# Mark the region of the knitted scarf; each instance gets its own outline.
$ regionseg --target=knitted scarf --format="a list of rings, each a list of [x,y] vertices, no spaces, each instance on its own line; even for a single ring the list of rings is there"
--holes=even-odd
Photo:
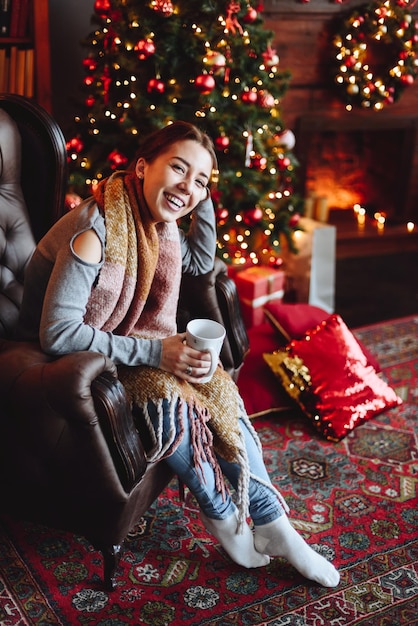
[[[150,213],[143,198],[142,183],[134,172],[118,171],[98,185],[94,195],[99,208],[105,217],[106,231],[105,260],[96,285],[88,302],[85,320],[94,327],[121,335],[143,335],[152,338],[159,338],[176,334],[176,311],[181,275],[181,255],[177,224],[156,224],[152,222]]]
[[[105,218],[106,228],[105,258],[97,284],[93,290],[87,306],[85,321],[95,327],[122,335],[132,335],[144,338],[166,337],[176,333],[176,316],[181,276],[181,256],[177,224],[153,224],[143,196],[142,183],[134,172],[116,172],[108,179],[100,183],[95,193],[95,198]],[[145,427],[150,444],[146,452],[148,461],[157,461],[170,455],[179,445],[185,428],[190,428],[195,469],[204,481],[202,462],[208,462],[214,471],[217,490],[225,497],[227,489],[216,455],[239,465],[241,469],[236,500],[240,529],[248,515],[249,501],[248,496],[250,473],[246,448],[238,420],[244,418],[261,453],[261,444],[247,416],[236,386],[229,375],[219,367],[209,383],[193,385],[157,368],[146,366],[119,366],[118,372],[132,405],[133,416],[140,416],[141,428]],[[274,491],[281,500],[280,494],[269,484],[253,476]]]

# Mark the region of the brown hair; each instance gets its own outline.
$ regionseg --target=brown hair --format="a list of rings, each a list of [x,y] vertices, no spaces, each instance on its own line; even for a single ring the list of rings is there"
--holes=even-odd
[[[209,136],[194,125],[190,123],[182,121],[176,121],[147,135],[137,152],[136,159],[143,157],[149,164],[161,154],[166,151],[169,146],[178,141],[187,140],[191,140],[195,141],[208,151],[211,156],[214,170],[218,169],[217,159],[216,154],[212,140]]]

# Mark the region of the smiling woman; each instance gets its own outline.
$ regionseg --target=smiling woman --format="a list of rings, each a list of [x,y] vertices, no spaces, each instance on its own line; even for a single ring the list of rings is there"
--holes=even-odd
[[[213,166],[213,160],[205,148],[192,139],[174,143],[167,150],[150,162],[141,156],[138,160],[136,166],[137,177],[144,180],[144,195],[153,220],[157,223],[180,219],[189,214],[199,202],[207,197],[207,185],[210,179]]]
[[[186,333],[177,333],[176,318],[182,272],[196,275],[208,273],[213,269],[216,244],[215,210],[206,190],[217,162],[210,138],[188,122],[175,122],[146,138],[138,153],[135,170],[117,171],[97,185],[94,195],[58,221],[40,242],[28,267],[19,328],[20,338],[39,340],[44,351],[54,355],[84,350],[102,353],[115,362],[141,432],[148,431],[150,446],[146,453],[148,461],[163,459],[188,487],[198,501],[205,526],[220,542],[231,558],[242,567],[261,567],[268,564],[271,556],[284,556],[305,576],[326,586],[338,585],[339,574],[331,563],[311,549],[291,525],[286,515],[288,507],[271,482],[264,464],[260,441],[247,415],[235,384],[223,368],[217,367],[208,383],[206,378],[211,368],[211,354],[186,344]],[[178,228],[177,220],[191,212],[192,218],[187,234]],[[226,478],[236,491],[236,504],[228,491]],[[249,515],[256,526],[253,534],[247,521]]]

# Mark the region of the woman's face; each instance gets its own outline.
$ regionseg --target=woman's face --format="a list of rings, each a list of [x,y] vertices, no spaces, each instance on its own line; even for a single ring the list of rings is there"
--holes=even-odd
[[[212,171],[212,158],[209,152],[195,140],[181,140],[169,146],[167,150],[150,163],[141,158],[137,161],[136,172],[143,181],[144,196],[154,222],[173,222],[191,212],[199,202],[207,197],[207,187]]]

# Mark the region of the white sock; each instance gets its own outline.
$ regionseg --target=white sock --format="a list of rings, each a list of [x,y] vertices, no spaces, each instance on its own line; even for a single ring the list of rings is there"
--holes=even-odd
[[[293,527],[285,514],[282,514],[279,518],[267,524],[259,526],[255,526],[255,536],[254,543],[256,548],[260,553],[272,556],[278,556],[286,558],[298,571],[308,579],[313,580],[326,587],[335,587],[339,581],[339,573],[333,565],[323,557],[311,548]]]
[[[270,562],[270,558],[265,554],[261,554],[254,548],[254,535],[247,523],[244,524],[242,535],[237,532],[238,522],[236,511],[226,519],[218,520],[209,518],[201,512],[200,515],[205,527],[210,533],[216,537],[226,552],[235,563],[247,568],[255,568],[265,566]]]

